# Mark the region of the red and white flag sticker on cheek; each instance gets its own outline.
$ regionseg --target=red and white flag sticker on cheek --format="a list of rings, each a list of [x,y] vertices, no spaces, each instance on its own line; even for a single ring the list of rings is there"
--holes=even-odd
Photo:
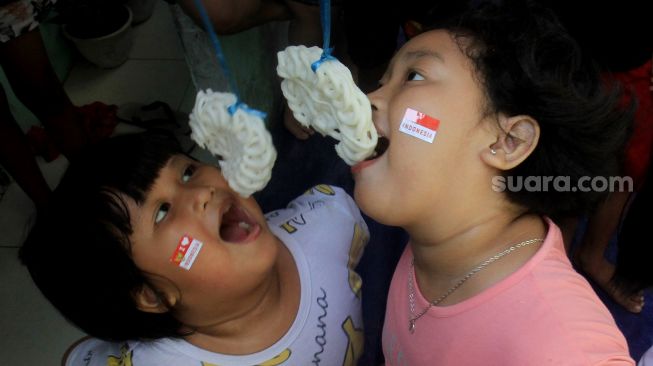
[[[407,108],[399,128],[400,131],[409,135],[420,139],[429,143],[432,143],[437,133],[440,122],[439,120],[424,113],[408,108]]]
[[[202,242],[191,237],[187,235],[183,235],[176,249],[170,259],[170,261],[176,265],[185,269],[189,270],[193,264],[203,244]]]

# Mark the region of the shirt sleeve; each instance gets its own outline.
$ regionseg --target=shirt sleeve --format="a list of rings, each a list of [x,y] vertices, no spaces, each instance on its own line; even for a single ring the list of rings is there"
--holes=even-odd
[[[65,366],[107,366],[112,360],[118,362],[117,364],[123,364],[119,361],[123,361],[127,358],[131,358],[131,351],[127,343],[117,343],[104,341],[94,338],[88,338],[75,345],[71,349],[65,361]]]
[[[642,356],[637,365],[640,366],[653,366],[653,347],[650,347],[646,353]]]

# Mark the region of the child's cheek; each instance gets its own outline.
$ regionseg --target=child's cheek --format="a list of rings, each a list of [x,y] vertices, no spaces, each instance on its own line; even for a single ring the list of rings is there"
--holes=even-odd
[[[410,108],[407,108],[400,124],[399,125],[399,131],[410,136],[432,144],[439,128],[440,120],[426,114]]]
[[[185,234],[181,237],[177,246],[170,258],[170,262],[175,265],[189,271],[192,266],[202,247],[203,243],[200,241],[191,237],[191,236]]]

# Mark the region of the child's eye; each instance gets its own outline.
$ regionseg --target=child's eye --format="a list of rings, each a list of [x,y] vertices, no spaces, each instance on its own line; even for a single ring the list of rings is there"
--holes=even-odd
[[[161,222],[167,215],[170,209],[170,204],[168,203],[163,203],[157,210],[155,218],[155,224],[157,224]]]
[[[192,176],[195,172],[196,171],[196,167],[194,165],[190,165],[186,167],[182,175],[182,182],[187,182]]]
[[[416,81],[425,80],[423,76],[420,74],[414,71],[410,71],[407,78],[410,81]]]

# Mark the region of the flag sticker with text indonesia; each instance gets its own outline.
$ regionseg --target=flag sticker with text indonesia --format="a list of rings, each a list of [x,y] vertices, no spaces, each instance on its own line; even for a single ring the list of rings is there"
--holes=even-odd
[[[440,122],[439,120],[424,113],[408,108],[407,108],[399,128],[400,131],[409,135],[420,139],[427,142],[432,143],[437,133]]]

